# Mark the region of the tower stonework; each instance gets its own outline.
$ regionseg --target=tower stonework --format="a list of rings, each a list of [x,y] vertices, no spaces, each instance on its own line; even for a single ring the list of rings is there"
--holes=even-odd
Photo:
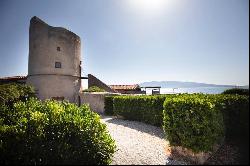
[[[49,99],[65,99],[71,102],[78,102],[78,95],[80,90],[81,84],[81,70],[80,66],[81,60],[81,44],[80,37],[64,28],[58,27],[54,27],[50,26],[38,18],[34,17],[30,20],[29,35],[29,52],[28,73],[27,84],[34,86],[38,97],[42,100]]]

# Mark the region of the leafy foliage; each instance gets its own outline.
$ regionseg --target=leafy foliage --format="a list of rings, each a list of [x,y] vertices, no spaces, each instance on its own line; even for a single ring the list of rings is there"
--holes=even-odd
[[[150,124],[159,126],[163,124],[163,127],[166,134],[166,138],[169,140],[171,145],[179,145],[191,149],[195,152],[205,151],[209,151],[212,149],[213,145],[220,141],[223,136],[229,136],[249,138],[249,96],[241,95],[232,95],[218,94],[214,95],[204,94],[176,94],[174,95],[144,96],[119,96],[111,97],[106,99],[105,107],[111,111],[113,106],[114,115],[122,115],[125,119],[140,121]],[[164,112],[163,109],[163,102],[164,104]]]
[[[245,137],[249,138],[249,96],[239,95],[217,95],[217,101],[218,105],[224,116],[224,120],[226,128],[226,132],[227,136],[234,137]]]
[[[115,96],[113,100],[114,114],[117,115],[123,116],[125,119],[139,121],[158,126],[162,125],[163,119],[163,113],[162,115],[163,108],[163,104],[167,95],[155,95],[151,96]]]
[[[104,103],[104,111],[106,115],[114,115],[113,106],[113,100],[115,96],[116,96],[118,95],[113,95],[111,96],[105,96]]]
[[[105,90],[100,88],[96,86],[92,86],[87,89],[83,90],[83,92],[105,92]]]
[[[237,88],[234,88],[226,90],[221,94],[233,94],[244,95],[248,95],[249,97],[249,89],[243,89]]]
[[[10,84],[1,84],[0,87],[0,104],[6,104],[10,105],[14,102],[20,100],[24,101],[28,98],[31,97],[35,97],[35,95],[33,87],[26,85],[20,84],[16,84],[12,83]]]
[[[224,134],[223,116],[220,110],[216,106],[215,101],[207,95],[197,94],[192,95],[176,95],[176,97],[170,98],[166,98],[164,105],[164,125],[163,125],[166,136],[169,141],[171,145],[180,146],[193,150],[195,152],[205,151],[210,151],[214,144],[221,140]]]
[[[60,103],[55,101],[48,100],[43,103],[33,98],[32,98],[25,102],[16,102],[11,110],[5,105],[1,105],[0,134],[0,164],[35,164],[100,164],[108,164],[111,162],[111,158],[115,150],[115,145],[114,141],[108,133],[106,127],[106,125],[101,123],[99,115],[91,111],[87,105],[77,106],[64,101]]]

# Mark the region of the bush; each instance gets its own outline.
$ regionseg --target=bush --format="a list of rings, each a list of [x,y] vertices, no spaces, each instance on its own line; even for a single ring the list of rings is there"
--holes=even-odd
[[[163,108],[163,104],[167,95],[157,95],[155,96],[118,96],[114,97],[113,102],[113,106],[114,114],[117,115],[123,116],[125,119],[139,121],[147,123],[152,125],[161,126],[163,121],[163,113],[162,115]]]
[[[0,87],[0,104],[6,104],[10,105],[14,102],[20,100],[25,101],[27,98],[31,97],[35,97],[35,95],[34,88],[30,86],[21,84],[17,84],[11,83],[9,84],[1,84]]]
[[[83,90],[83,92],[105,92],[105,90],[100,88],[96,86],[92,86],[87,89]]]
[[[104,103],[104,113],[107,115],[114,115],[113,106],[113,100],[115,96],[116,96],[118,95],[113,95],[111,96],[105,96]]]
[[[176,97],[170,98],[166,98],[164,105],[164,115],[163,126],[166,136],[170,143],[169,145],[180,146],[193,150],[195,152],[206,152],[212,150],[213,145],[220,141],[224,134],[223,116],[220,110],[216,106],[214,99],[208,95],[196,94],[190,95],[176,95]]]
[[[245,137],[249,138],[249,96],[235,95],[217,95],[217,101],[224,116],[224,121],[226,128],[226,135],[232,137],[242,137],[247,136]]]
[[[95,113],[91,112],[87,105],[77,106],[64,101],[60,103],[55,101],[48,100],[43,103],[35,99],[31,99],[25,102],[18,102],[14,104],[13,109],[9,109],[5,104],[1,106],[3,110],[1,115],[0,124],[0,164],[28,164],[26,165],[47,164],[108,164],[111,162],[111,158],[115,150],[115,146],[114,141],[108,133],[105,125],[100,122],[100,117]],[[12,116],[3,116],[10,114]]]
[[[229,89],[224,91],[222,94],[233,94],[244,95],[248,95],[249,97],[249,89],[244,89],[236,88],[232,88],[234,89]]]

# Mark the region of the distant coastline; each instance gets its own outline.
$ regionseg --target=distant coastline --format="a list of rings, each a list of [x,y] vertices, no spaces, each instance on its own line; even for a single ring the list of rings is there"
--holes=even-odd
[[[231,87],[193,87],[191,88],[161,88],[160,93],[163,94],[169,94],[186,93],[190,94],[194,93],[198,93],[211,94],[220,94],[226,90],[229,89],[231,89]]]
[[[151,81],[149,82],[144,82],[138,85],[142,86],[140,87],[153,86],[161,86],[161,88],[199,88],[197,87],[204,88],[214,88],[218,87],[225,88],[243,88],[248,89],[249,87],[249,85],[244,86],[228,85],[223,85],[209,84],[205,83],[191,82],[172,81]]]

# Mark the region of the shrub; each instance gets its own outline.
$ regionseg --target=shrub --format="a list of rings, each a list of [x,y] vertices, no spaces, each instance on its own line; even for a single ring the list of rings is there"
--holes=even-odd
[[[196,94],[190,95],[176,95],[176,97],[170,98],[166,98],[164,105],[164,113],[163,126],[166,136],[170,143],[170,145],[181,146],[192,150],[195,152],[206,152],[212,150],[213,145],[220,141],[224,134],[223,116],[220,110],[216,106],[214,99],[208,95]]]
[[[28,164],[26,165],[47,164],[109,164],[115,149],[114,141],[107,132],[106,125],[101,123],[99,115],[90,111],[89,107],[85,105],[78,107],[74,104],[69,103],[64,101],[60,103],[55,101],[48,100],[43,103],[35,99],[31,99],[25,102],[19,102],[15,103],[13,109],[9,109],[5,106],[3,108],[4,112],[11,114],[11,118],[1,115],[0,124],[0,164]]]
[[[113,95],[111,96],[105,96],[104,103],[104,113],[107,115],[114,115],[113,106],[113,100],[115,96],[116,96],[118,95]]]
[[[224,117],[224,121],[226,128],[226,134],[227,136],[242,137],[247,136],[248,139],[249,137],[249,96],[235,95],[217,95],[217,102],[219,105],[220,109],[222,112]]]
[[[243,89],[237,88],[234,88],[226,90],[221,94],[233,94],[244,95],[248,95],[249,97],[249,89]]]
[[[25,101],[27,98],[31,97],[35,97],[35,95],[34,88],[30,86],[21,84],[17,84],[11,83],[9,84],[1,84],[0,87],[0,104],[6,104],[10,105],[14,102],[20,100]]]
[[[92,86],[87,89],[83,90],[83,92],[105,92],[105,90],[100,88],[96,86]]]
[[[163,108],[163,104],[167,95],[143,96],[145,95],[141,96],[118,96],[114,97],[113,102],[113,106],[114,114],[117,115],[123,116],[125,119],[139,121],[158,126],[162,125],[163,119],[163,113],[162,115]]]

